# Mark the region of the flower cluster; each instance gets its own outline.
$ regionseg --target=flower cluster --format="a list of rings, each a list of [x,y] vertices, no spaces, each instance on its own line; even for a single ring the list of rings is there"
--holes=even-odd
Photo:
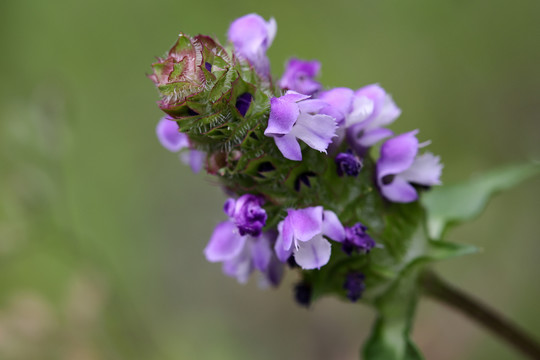
[[[260,271],[264,284],[279,285],[286,264],[300,268],[304,278],[297,287],[297,298],[308,303],[316,272],[332,267],[342,269],[331,273],[340,278],[342,296],[354,301],[360,298],[366,288],[369,267],[376,260],[371,253],[387,251],[384,245],[385,216],[376,214],[376,209],[418,201],[420,192],[440,183],[442,166],[437,156],[419,151],[430,142],[419,143],[417,130],[397,135],[388,128],[402,112],[387,92],[378,84],[367,85],[356,90],[342,87],[327,89],[317,79],[321,66],[317,60],[306,61],[294,58],[287,62],[283,76],[277,82],[272,78],[266,53],[275,37],[277,28],[275,20],[267,21],[254,13],[234,20],[229,29],[227,46],[221,46],[217,40],[205,36],[189,37],[182,34],[171,50],[153,66],[152,78],[161,95],[160,108],[167,114],[157,125],[158,138],[163,146],[174,153],[183,150],[182,157],[196,172],[202,168],[217,178],[230,197],[223,209],[229,219],[217,225],[203,253],[210,262],[221,262],[225,274],[245,283],[255,270]]]

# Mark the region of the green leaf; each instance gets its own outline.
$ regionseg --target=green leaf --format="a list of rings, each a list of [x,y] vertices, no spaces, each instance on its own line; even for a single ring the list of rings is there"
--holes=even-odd
[[[463,182],[453,185],[446,185],[441,187],[435,188],[430,192],[423,195],[422,202],[426,209],[428,214],[428,231],[431,238],[436,239],[441,239],[446,230],[451,226],[473,218],[477,216],[482,212],[491,196],[500,191],[510,188],[531,177],[540,173],[540,164],[525,164],[510,166],[492,171],[469,181]]]

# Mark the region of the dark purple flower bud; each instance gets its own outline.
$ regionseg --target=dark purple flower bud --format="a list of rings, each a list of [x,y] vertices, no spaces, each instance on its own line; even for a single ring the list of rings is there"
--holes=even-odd
[[[236,104],[235,103],[236,108],[243,117],[247,112],[252,101],[253,97],[251,94],[246,92],[237,97]]]
[[[309,307],[311,303],[312,288],[309,284],[302,282],[297,284],[296,284],[294,288],[294,294],[296,302],[300,305],[305,307]]]
[[[306,61],[294,58],[293,58],[288,61],[284,75],[279,81],[279,85],[282,89],[291,90],[307,95],[311,95],[318,91],[322,88],[321,84],[313,79],[319,74],[321,64],[317,61]]]
[[[355,302],[360,299],[365,288],[365,284],[364,281],[365,277],[363,273],[357,272],[352,272],[347,274],[343,287],[347,292],[346,296],[353,302]]]
[[[225,203],[224,210],[227,215],[231,217],[238,228],[240,235],[246,235],[246,234],[257,237],[261,234],[262,230],[266,223],[267,217],[266,211],[261,207],[264,203],[264,201],[261,197],[249,194],[245,194],[236,200],[230,199]]]
[[[358,157],[353,154],[351,150],[346,151],[348,152],[338,154],[335,159],[335,162],[337,166],[337,172],[339,176],[343,176],[345,174],[349,176],[357,176],[362,168],[362,163]]]
[[[357,222],[354,226],[345,228],[345,240],[342,247],[343,251],[349,255],[351,255],[353,251],[360,251],[366,253],[370,251],[376,244],[374,240],[366,233],[367,227],[361,223]]]

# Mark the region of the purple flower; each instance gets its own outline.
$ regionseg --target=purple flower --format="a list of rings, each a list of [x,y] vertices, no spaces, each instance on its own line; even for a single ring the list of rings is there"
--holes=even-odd
[[[208,244],[204,250],[204,254],[209,262],[223,262],[222,266],[223,272],[227,275],[235,278],[241,283],[246,283],[252,272],[256,269],[262,272],[266,277],[266,282],[274,285],[278,285],[281,279],[283,265],[274,259],[275,256],[272,251],[271,244],[275,237],[270,233],[263,233],[259,237],[255,237],[248,235],[241,236],[237,227],[230,219],[217,225]]]
[[[294,58],[292,58],[287,63],[285,72],[279,82],[279,86],[283,89],[288,90],[292,90],[304,94],[311,95],[318,91],[322,88],[321,84],[313,79],[319,74],[321,64],[317,61],[306,61]]]
[[[379,141],[393,135],[392,131],[383,127],[392,123],[401,114],[401,110],[396,106],[391,97],[377,84],[372,84],[357,90],[354,95],[351,112],[347,115],[345,123],[347,130],[347,139],[349,143],[357,152],[361,153]]]
[[[227,215],[232,218],[232,219],[238,228],[240,235],[251,235],[256,237],[260,235],[266,223],[267,217],[266,211],[261,207],[264,203],[264,201],[261,197],[249,194],[241,195],[237,200],[231,199],[227,200],[224,206],[224,210]]]
[[[355,302],[360,299],[365,288],[365,284],[364,281],[365,277],[363,273],[357,272],[351,272],[346,275],[346,279],[343,286],[347,293],[347,297],[353,302]]]
[[[348,152],[338,154],[335,159],[335,162],[337,166],[337,172],[339,176],[343,176],[345,174],[349,176],[358,176],[359,173],[362,167],[362,163],[358,157],[353,154],[351,150],[346,151]]]
[[[395,202],[405,203],[412,202],[418,199],[418,195],[416,190],[411,184],[430,186],[440,184],[440,177],[443,165],[440,162],[440,158],[430,153],[426,153],[421,155],[417,155],[419,148],[428,144],[419,144],[416,136],[418,129],[410,132],[399,135],[386,141],[381,148],[381,154],[376,166],[377,172],[377,182],[383,196],[389,200]]]
[[[168,116],[163,116],[158,123],[156,127],[156,132],[158,139],[163,147],[172,152],[178,152],[184,149],[189,149],[188,152],[181,153],[180,158],[185,164],[189,165],[194,173],[198,173],[202,168],[206,158],[206,153],[198,150],[190,149],[189,139],[187,135],[180,132],[177,124],[175,120]]]
[[[293,91],[288,91],[285,95],[280,97],[271,99],[271,103],[270,116],[268,122],[268,126],[264,133],[266,136],[273,137],[277,146],[285,158],[292,160],[298,161],[302,160],[301,148],[298,139],[303,141],[312,148],[325,153],[327,148],[335,134],[337,125],[335,119],[331,116],[318,113],[329,105],[320,100],[309,99],[310,96],[301,94]]]
[[[345,239],[342,247],[343,251],[349,255],[351,255],[353,251],[360,251],[366,253],[370,251],[376,244],[374,240],[366,233],[367,229],[368,228],[359,222],[351,227],[345,227]]]
[[[270,68],[268,59],[266,56],[266,51],[270,46],[275,36],[277,29],[276,21],[272,18],[267,22],[260,16],[256,14],[249,14],[235,20],[231,25],[228,31],[228,39],[233,43],[235,50],[237,56],[248,61],[254,67],[256,71],[265,76],[269,76]]]
[[[297,210],[289,209],[286,218],[278,224],[278,236],[275,245],[275,249],[278,259],[283,262],[287,261],[291,254],[294,254],[295,262],[303,269],[317,269],[329,262],[331,251],[331,244],[322,236],[325,236],[335,241],[342,242],[345,238],[345,231],[336,214],[332,211],[324,210],[322,206],[317,206]]]

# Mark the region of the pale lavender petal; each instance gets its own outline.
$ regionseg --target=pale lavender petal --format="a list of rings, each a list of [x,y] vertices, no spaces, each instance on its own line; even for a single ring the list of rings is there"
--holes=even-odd
[[[180,158],[183,163],[190,166],[191,170],[195,173],[199,173],[203,167],[205,163],[206,157],[206,152],[197,150],[190,150],[180,154]]]
[[[302,94],[301,93],[291,90],[289,90],[282,96],[279,98],[281,99],[288,102],[297,102],[308,99],[312,96],[308,95]]]
[[[379,183],[382,195],[389,200],[394,202],[405,203],[412,202],[418,199],[418,195],[414,187],[410,184],[404,179],[403,179],[398,175],[393,178],[393,181],[386,185]]]
[[[375,107],[374,101],[368,97],[362,96],[359,97],[355,96],[353,100],[353,107],[351,112],[347,116],[345,122],[346,126],[349,127],[356,125],[362,124],[365,126],[370,119],[372,118]]]
[[[323,235],[324,235],[334,240],[339,242],[343,242],[345,238],[345,230],[343,226],[334,212],[326,209],[323,213],[322,231]]]
[[[243,284],[247,283],[249,277],[255,268],[251,259],[251,250],[252,246],[251,241],[248,240],[243,247],[239,253],[234,257],[230,259],[223,262],[222,269],[223,273],[229,276],[236,278],[238,282]]]
[[[294,252],[295,261],[302,269],[318,269],[329,262],[331,251],[331,244],[320,234],[314,237],[309,241],[299,243],[299,247]]]
[[[278,235],[274,247],[275,252],[278,259],[282,262],[286,262],[291,255],[293,250],[292,247],[293,233],[292,228],[287,228],[285,234],[283,228],[285,221],[283,221],[278,224]]]
[[[370,84],[355,91],[354,96],[358,98],[364,97],[369,99],[373,102],[373,106],[372,117],[374,118],[378,116],[384,106],[385,99],[387,95],[386,91],[378,84]]]
[[[277,32],[277,23],[275,19],[274,18],[270,18],[266,25],[267,29],[267,33],[266,48],[270,47],[273,42],[274,39]]]
[[[320,112],[323,108],[328,106],[330,105],[321,100],[317,99],[309,99],[299,102],[298,105],[301,113],[310,114],[316,114]]]
[[[271,24],[267,24],[265,20],[260,16],[256,14],[249,14],[235,20],[231,25],[228,31],[228,38],[234,45],[237,52],[249,59],[255,54],[261,51],[265,51],[271,43],[271,41],[275,35],[275,19]]]
[[[321,205],[316,207],[312,207],[296,210],[289,209],[288,212],[287,218],[290,222],[290,225],[293,229],[294,235],[294,239],[303,242],[309,241],[313,237],[322,232],[323,209]]]
[[[285,158],[295,161],[302,161],[302,155],[300,145],[294,134],[288,134],[280,137],[274,137],[275,144],[281,152]]]
[[[312,148],[322,152],[325,152],[331,142],[333,137],[335,137],[337,126],[335,119],[330,116],[321,114],[313,115],[307,115],[302,113],[298,118],[296,123],[290,133],[303,141]]]
[[[229,198],[225,203],[223,209],[225,213],[226,214],[230,217],[233,217],[235,212],[235,208],[236,200],[232,198]]]
[[[181,150],[181,149],[189,146],[188,138],[186,134],[179,132],[178,124],[174,120],[167,116],[161,118],[156,127],[156,132],[158,139],[163,147],[172,152],[176,152]]]
[[[362,147],[366,148],[370,147],[374,145],[380,141],[393,135],[393,131],[385,128],[376,128],[372,130],[366,130],[362,133],[360,135],[357,139],[357,144]]]
[[[373,119],[366,127],[367,130],[376,128],[388,125],[395,121],[401,114],[401,109],[397,107],[390,95],[386,95],[383,103],[381,108],[377,109],[378,113]]]
[[[213,233],[209,242],[204,250],[204,253],[208,261],[212,262],[216,262],[228,260],[238,255],[244,246],[247,237],[240,236],[236,228],[235,224],[230,221],[226,221],[217,225]]]
[[[272,256],[270,260],[269,264],[265,273],[265,277],[270,284],[275,287],[279,285],[283,277],[284,269],[284,264],[279,261],[276,256]]]
[[[344,116],[350,112],[352,108],[353,94],[353,90],[346,88],[334,88],[327,91],[322,92],[318,95],[318,99],[322,100],[329,104],[335,108]]]
[[[300,113],[298,105],[293,101],[289,101],[283,97],[271,99],[271,109],[267,127],[264,133],[265,136],[280,135],[284,135],[290,132]]]
[[[287,216],[284,220],[279,223],[277,227],[278,231],[278,234],[281,235],[282,239],[281,240],[283,245],[283,249],[288,250],[291,248],[294,238],[294,230],[292,226],[290,217]]]
[[[440,184],[440,178],[443,166],[440,162],[440,157],[430,153],[426,153],[416,157],[412,165],[405,171],[399,174],[400,177],[412,183],[429,186]]]
[[[292,58],[287,63],[285,72],[279,82],[279,86],[283,89],[288,89],[296,91],[303,94],[312,94],[319,90],[322,87],[320,83],[313,79],[318,75],[321,66],[318,61],[306,61],[294,58]]]
[[[272,254],[272,250],[270,245],[271,237],[269,233],[264,233],[257,238],[253,238],[253,243],[251,249],[251,254],[255,268],[261,271],[265,271],[267,268],[271,258]]]
[[[418,147],[418,139],[414,136],[418,133],[418,129],[410,132],[399,135],[386,141],[381,148],[381,155],[377,163],[377,176],[380,182],[384,176],[398,174],[409,168],[412,164],[417,153]]]

